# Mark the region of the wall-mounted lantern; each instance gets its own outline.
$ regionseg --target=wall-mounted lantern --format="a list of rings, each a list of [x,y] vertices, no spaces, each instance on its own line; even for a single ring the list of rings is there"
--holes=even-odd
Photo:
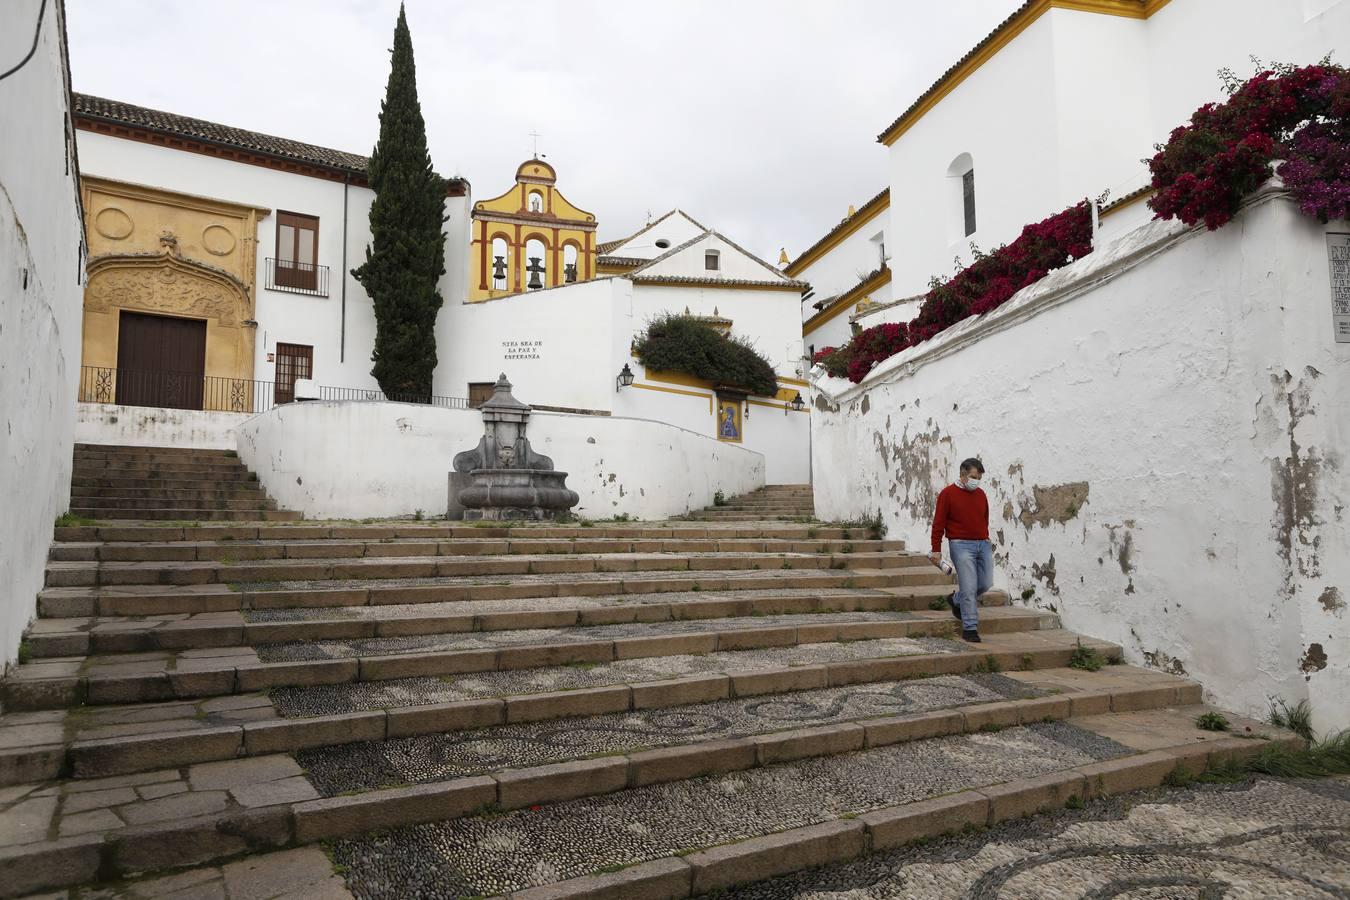
[[[616,392],[633,384],[635,376],[626,362],[616,378]]]
[[[805,403],[799,390],[790,402],[785,403],[785,417],[789,410],[799,412],[803,411],[805,407]]]

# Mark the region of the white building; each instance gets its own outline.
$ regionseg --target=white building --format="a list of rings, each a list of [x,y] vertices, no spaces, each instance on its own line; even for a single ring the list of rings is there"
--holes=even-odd
[[[22,632],[33,614],[36,594],[42,589],[53,520],[69,508],[76,381],[80,362],[80,314],[84,265],[84,232],[79,200],[79,165],[72,131],[64,4],[49,0],[13,0],[4,10],[5,29],[0,29],[0,59],[7,70],[0,78],[0,283],[0,507],[6,514],[0,517],[0,670],[15,657]]]
[[[108,442],[175,441],[234,447],[233,429],[247,417],[293,399],[296,379],[311,380],[323,400],[379,397],[370,369],[375,326],[373,304],[349,271],[365,257],[373,193],[365,181],[366,157],[86,95],[76,95],[76,115],[92,244],[90,286],[86,296],[80,438]],[[540,408],[659,421],[765,453],[767,479],[778,484],[809,480],[809,413],[793,402],[805,389],[798,301],[805,286],[677,209],[623,240],[581,247],[584,262],[596,253],[595,279],[563,284],[551,269],[546,289],[517,292],[470,290],[470,226],[476,217],[494,217],[493,236],[509,227],[556,238],[560,223],[595,230],[592,216],[573,209],[575,220],[555,220],[556,191],[551,167],[527,160],[518,178],[546,178],[528,199],[522,185],[489,202],[473,204],[464,178],[450,178],[446,202],[446,273],[442,279],[433,403],[460,407],[487,394],[500,372],[508,373],[520,398]],[[753,397],[733,388],[673,373],[644,372],[630,353],[634,340],[657,315],[687,311],[750,341],[774,366],[781,380],[774,397]],[[206,410],[176,414],[176,429],[147,431],[143,416],[119,414],[96,405],[179,406]],[[187,380],[206,385],[179,404],[163,400],[166,370],[189,372]],[[631,387],[616,388],[616,378],[626,365],[639,376]],[[149,392],[131,390],[145,370],[152,374]],[[476,279],[489,277],[483,256]]]
[[[1252,55],[1266,62],[1313,63],[1344,47],[1350,35],[1350,3],[1339,0],[1028,0],[954,65],[882,132],[878,139],[888,147],[890,192],[905,201],[889,207],[894,298],[923,293],[931,276],[950,274],[954,255],[969,260],[971,242],[986,251],[1013,240],[1023,228],[1086,198],[1094,199],[1109,190],[1107,216],[1103,226],[1123,231],[1152,217],[1142,200],[1150,178],[1141,161],[1200,105],[1223,97],[1218,70],[1225,67],[1245,76],[1253,73]]]

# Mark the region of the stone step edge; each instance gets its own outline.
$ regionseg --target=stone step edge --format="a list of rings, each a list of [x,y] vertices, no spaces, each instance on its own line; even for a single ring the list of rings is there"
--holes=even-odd
[[[911,574],[949,580],[949,576],[914,555],[901,552],[800,554],[742,552],[703,556],[674,553],[643,554],[621,553],[579,555],[561,554],[384,556],[242,560],[233,564],[216,560],[194,561],[48,561],[45,574],[45,587],[102,587],[254,583],[286,581],[369,580],[409,577],[477,577],[635,572],[759,571],[766,569],[807,570],[907,569]]]
[[[617,900],[639,896],[647,900],[680,900],[888,850],[920,841],[1062,808],[1071,801],[1084,802],[1159,787],[1175,772],[1197,774],[1224,761],[1251,758],[1268,744],[1289,742],[1285,738],[1262,739],[1229,738],[1203,744],[1171,746],[1036,777],[1029,777],[912,803],[878,809],[850,819],[837,819],[638,864],[617,872],[589,875],[500,895],[493,900]]]
[[[552,692],[528,693],[301,718],[283,718],[205,728],[83,740],[69,743],[0,750],[0,787],[53,778],[96,778],[223,759],[506,724],[656,708],[893,680],[907,680],[990,670],[988,652],[964,651],[955,653],[866,658],[852,661],[736,672],[708,673]],[[1003,657],[1015,657],[1020,670],[1041,670],[1065,666],[1070,653],[1046,647],[1023,654],[1004,652]]]
[[[0,898],[219,860],[258,851],[368,834],[375,831],[609,793],[633,787],[939,736],[915,731],[907,717],[896,717],[889,734],[880,720],[869,720],[876,743],[868,744],[867,727],[850,723],[838,729],[847,742],[812,728],[735,741],[731,747],[709,747],[707,760],[681,760],[664,750],[646,751],[273,806],[0,849]],[[982,826],[1062,806],[1072,797],[1087,800],[1160,785],[1178,768],[1195,774],[1227,760],[1248,758],[1270,742],[1264,739],[1225,738],[1210,742],[1175,746],[879,810],[636,865],[615,873],[586,876],[502,896],[523,900],[564,897],[615,900],[636,896],[676,900],[894,847],[971,825]],[[1057,707],[1030,701],[1006,701],[1023,704],[1028,716],[1052,717]],[[1021,721],[1022,709],[1004,714]],[[941,721],[957,725],[950,712]]]
[[[4,707],[13,711],[32,711],[84,705],[105,705],[205,698],[277,688],[443,676],[575,664],[607,663],[619,660],[768,648],[834,641],[843,633],[853,640],[904,636],[909,629],[939,628],[920,619],[895,622],[828,623],[793,625],[743,625],[685,634],[656,634],[616,638],[453,650],[425,650],[406,653],[236,665],[224,664],[216,668],[173,669],[160,672],[110,675],[82,674],[48,677],[26,676],[24,665],[0,685]],[[1119,645],[1095,641],[1093,645],[1119,658]],[[1005,653],[1003,668],[1015,668],[1019,662]],[[999,653],[991,649],[980,656]]]
[[[147,524],[63,526],[55,529],[55,541],[107,541],[128,542],[141,540],[156,542],[213,539],[198,536],[204,533],[220,532],[230,534],[237,540],[259,540],[261,531],[268,532],[266,539],[317,540],[330,538],[378,540],[385,537],[395,538],[554,539],[571,537],[593,539],[650,539],[654,536],[669,538],[725,539],[740,538],[764,539],[779,538],[787,531],[796,539],[812,539],[806,532],[814,528],[818,538],[843,539],[845,531],[860,539],[872,539],[867,529],[827,524],[790,526],[715,528],[664,525],[660,523],[640,523],[626,526],[598,525],[594,527],[545,525],[541,526],[490,526],[478,527],[410,521],[378,524],[324,523],[312,521],[300,525],[276,526],[253,523],[230,526],[196,526]]]
[[[106,631],[78,629],[24,635],[32,659],[214,648],[311,640],[347,640],[546,628],[589,627],[606,625],[798,614],[893,611],[916,612],[912,599],[889,594],[861,593],[829,596],[813,594],[752,598],[721,597],[670,603],[624,604],[597,607],[568,605],[565,598],[554,601],[551,609],[366,618],[318,618],[285,622],[152,622],[141,628],[122,628]],[[1002,608],[1002,596],[985,594],[981,605]],[[90,626],[98,617],[73,617],[73,621]],[[990,634],[1002,629],[996,623]]]
[[[901,569],[886,570],[843,570],[831,575],[829,570],[809,570],[822,573],[803,577],[801,569],[789,575],[753,574],[753,570],[738,570],[736,575],[700,570],[695,573],[670,573],[649,578],[622,578],[564,582],[494,583],[431,583],[399,586],[349,587],[326,586],[278,590],[248,591],[232,590],[226,585],[204,585],[215,590],[208,593],[191,592],[133,595],[129,589],[156,587],[194,587],[177,585],[74,586],[73,590],[86,592],[84,597],[61,596],[44,589],[38,596],[40,618],[66,618],[92,615],[127,616],[275,609],[398,605],[487,600],[527,599],[699,592],[733,592],[743,590],[881,589],[906,590],[927,596],[950,592],[948,584],[904,585]]]
[[[220,561],[216,555],[201,556],[203,549],[226,556],[253,551],[279,550],[277,556],[259,556],[255,559],[359,558],[400,556],[390,550],[428,548],[421,553],[403,554],[409,556],[484,556],[671,553],[768,553],[823,554],[821,549],[845,554],[868,553],[899,553],[924,561],[927,555],[906,551],[903,541],[860,539],[849,541],[839,538],[654,538],[650,539],[526,538],[517,536],[509,538],[405,538],[374,541],[346,538],[307,540],[267,538],[254,541],[54,542],[49,551],[49,560],[94,563]],[[103,558],[105,553],[143,551],[148,557],[139,559]],[[333,549],[332,557],[312,553],[288,554],[294,550]],[[189,558],[157,558],[149,554],[183,554],[190,550],[194,555]],[[73,554],[69,560],[59,558],[64,553]],[[82,559],[73,555],[78,553],[89,554]],[[746,546],[759,543],[761,550]],[[852,550],[839,549],[852,544]]]

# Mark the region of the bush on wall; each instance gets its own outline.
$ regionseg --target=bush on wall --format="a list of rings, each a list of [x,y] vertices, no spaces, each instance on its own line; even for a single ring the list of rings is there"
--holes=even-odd
[[[1155,196],[1148,202],[1158,218],[1177,218],[1189,226],[1202,222],[1212,231],[1224,225],[1236,214],[1243,199],[1269,178],[1272,161],[1285,159],[1279,171],[1301,211],[1324,222],[1346,216],[1350,200],[1350,73],[1345,68],[1324,62],[1304,67],[1274,66],[1241,83],[1227,72],[1229,99],[1197,108],[1188,123],[1175,129],[1149,162]]]
[[[637,358],[648,370],[680,372],[706,381],[738,388],[759,396],[775,396],[778,390],[776,373],[772,364],[741,338],[726,335],[695,316],[667,314],[654,320],[637,340],[634,350]]]

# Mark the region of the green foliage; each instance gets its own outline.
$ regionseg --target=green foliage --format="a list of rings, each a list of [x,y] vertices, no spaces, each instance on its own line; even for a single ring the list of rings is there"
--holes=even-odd
[[[975,667],[974,671],[984,673],[998,673],[1002,671],[1002,667],[997,658],[992,655],[986,655],[984,659]]]
[[[366,262],[351,272],[372,299],[376,321],[372,374],[386,395],[412,398],[431,395],[432,375],[437,362],[434,325],[443,300],[437,288],[438,279],[445,273],[443,224],[446,183],[433,169],[427,147],[426,130],[418,96],[412,42],[402,6],[395,30],[390,73],[380,115],[380,135],[369,160],[368,179],[375,196],[370,212],[371,243],[366,250]]]
[[[25,640],[20,642],[17,653],[17,663],[22,664],[29,662],[32,658],[33,652],[31,643]]]
[[[1211,767],[1200,780],[1207,781],[1237,781],[1248,774],[1262,774],[1275,777],[1308,778],[1350,774],[1350,730],[1345,730],[1328,736],[1325,740],[1313,743],[1305,748],[1295,748],[1274,744],[1268,745],[1252,757],[1241,760],[1231,758],[1216,767]]]
[[[1070,667],[1092,672],[1098,671],[1105,666],[1107,661],[1103,654],[1095,649],[1085,647],[1079,639],[1068,663]]]
[[[1195,722],[1196,727],[1203,730],[1216,731],[1227,731],[1231,728],[1229,721],[1225,716],[1217,712],[1211,711],[1202,714],[1196,717]]]
[[[728,501],[724,494],[720,489],[714,493],[713,502],[714,506],[719,507],[728,505]]]
[[[57,517],[54,523],[54,527],[59,528],[68,527],[89,526],[95,524],[95,520],[88,518],[74,515],[68,512],[66,512]]]
[[[928,605],[928,609],[937,611],[946,610],[950,607],[947,598],[938,597],[931,600]]]
[[[732,386],[760,396],[774,397],[777,393],[777,377],[772,364],[742,338],[726,335],[692,315],[665,314],[653,320],[635,342],[635,355],[648,371],[674,371],[717,384]]]
[[[1273,725],[1293,732],[1306,740],[1311,741],[1315,738],[1311,723],[1311,707],[1306,699],[1299,701],[1295,706],[1291,707],[1282,699],[1276,698],[1271,701],[1268,721]]]
[[[1073,794],[1065,801],[1065,809],[1078,810],[1085,808],[1085,803],[1082,797],[1077,794]]]

